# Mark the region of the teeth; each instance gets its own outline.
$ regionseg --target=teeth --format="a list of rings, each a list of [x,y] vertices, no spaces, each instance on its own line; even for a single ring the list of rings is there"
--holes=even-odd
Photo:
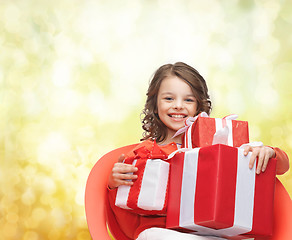
[[[178,118],[184,118],[184,115],[171,115],[171,117]]]

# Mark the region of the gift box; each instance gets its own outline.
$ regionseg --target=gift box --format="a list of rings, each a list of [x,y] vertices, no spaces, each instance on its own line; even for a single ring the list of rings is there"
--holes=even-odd
[[[204,147],[216,144],[223,144],[235,147],[239,147],[243,144],[249,143],[248,121],[241,121],[235,120],[237,116],[236,115],[232,115],[222,118],[211,118],[206,114],[200,114],[194,121],[190,123],[184,135],[183,140],[183,147],[191,148],[200,147]]]
[[[170,165],[167,161],[167,156],[154,141],[152,150],[149,150],[144,147],[139,148],[134,151],[135,155],[130,157],[127,157],[124,162],[136,166],[139,170],[134,174],[137,174],[138,178],[132,181],[135,183],[131,186],[122,185],[118,187],[116,198],[115,205],[122,208],[127,209],[139,214],[151,215],[155,214],[166,215],[167,194],[168,192],[169,171]]]
[[[276,164],[276,159],[270,159],[269,163],[264,173],[256,174],[255,167],[249,169],[249,161],[251,153],[246,156],[243,155],[243,149],[220,144],[216,145],[193,149],[186,152],[178,153],[171,159],[171,164],[167,218],[166,227],[174,229],[184,229],[189,231],[193,231],[200,235],[211,235],[227,237],[236,236],[242,234],[246,234],[250,236],[268,236],[272,234],[273,205]]]

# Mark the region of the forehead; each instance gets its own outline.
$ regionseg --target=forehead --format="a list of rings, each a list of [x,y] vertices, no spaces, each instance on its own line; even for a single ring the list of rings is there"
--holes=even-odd
[[[184,80],[176,76],[169,76],[162,80],[159,90],[159,93],[164,93],[168,92],[173,93],[177,93],[192,94],[193,92],[191,88],[188,83]]]

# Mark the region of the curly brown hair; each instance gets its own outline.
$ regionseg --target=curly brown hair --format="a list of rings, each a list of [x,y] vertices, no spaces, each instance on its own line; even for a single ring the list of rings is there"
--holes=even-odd
[[[145,140],[151,138],[156,139],[157,142],[161,142],[166,138],[167,134],[167,128],[158,116],[157,101],[158,92],[162,81],[167,77],[172,76],[176,76],[183,80],[190,86],[197,101],[197,112],[195,115],[199,114],[201,112],[205,112],[208,114],[210,114],[212,106],[207,87],[205,79],[201,76],[197,70],[190,66],[182,62],[178,62],[174,64],[166,64],[160,67],[155,73],[149,85],[147,93],[147,100],[141,115],[142,120],[143,136],[141,140]]]

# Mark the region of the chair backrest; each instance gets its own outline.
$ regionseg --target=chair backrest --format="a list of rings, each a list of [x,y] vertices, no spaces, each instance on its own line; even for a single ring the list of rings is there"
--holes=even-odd
[[[136,146],[135,144],[119,148],[108,153],[98,160],[92,169],[88,177],[85,192],[85,207],[87,222],[92,239],[97,240],[101,239],[106,240],[111,240],[107,228],[107,224],[113,237],[118,240],[130,240],[121,230],[108,204],[107,197],[107,183],[109,174],[114,164],[122,153],[127,153]],[[275,193],[274,216],[274,232],[273,237],[269,240],[288,240],[292,239],[292,202],[287,191],[278,179],[276,181]]]
[[[278,179],[276,179],[275,193],[274,208],[274,227],[273,236],[270,240],[285,240],[292,239],[292,202],[290,197],[288,193],[284,187]]]
[[[88,177],[86,185],[85,194],[85,209],[87,222],[90,233],[93,240],[97,240],[101,239],[105,240],[109,240],[111,239],[108,233],[107,223],[111,233],[116,239],[121,240],[130,240],[120,229],[118,224],[114,216],[109,207],[107,207],[108,202],[107,199],[107,191],[108,177],[111,170],[115,162],[117,162],[119,156],[123,153],[127,153],[136,146],[135,144],[119,148],[114,150],[106,154],[98,160],[92,169]]]

